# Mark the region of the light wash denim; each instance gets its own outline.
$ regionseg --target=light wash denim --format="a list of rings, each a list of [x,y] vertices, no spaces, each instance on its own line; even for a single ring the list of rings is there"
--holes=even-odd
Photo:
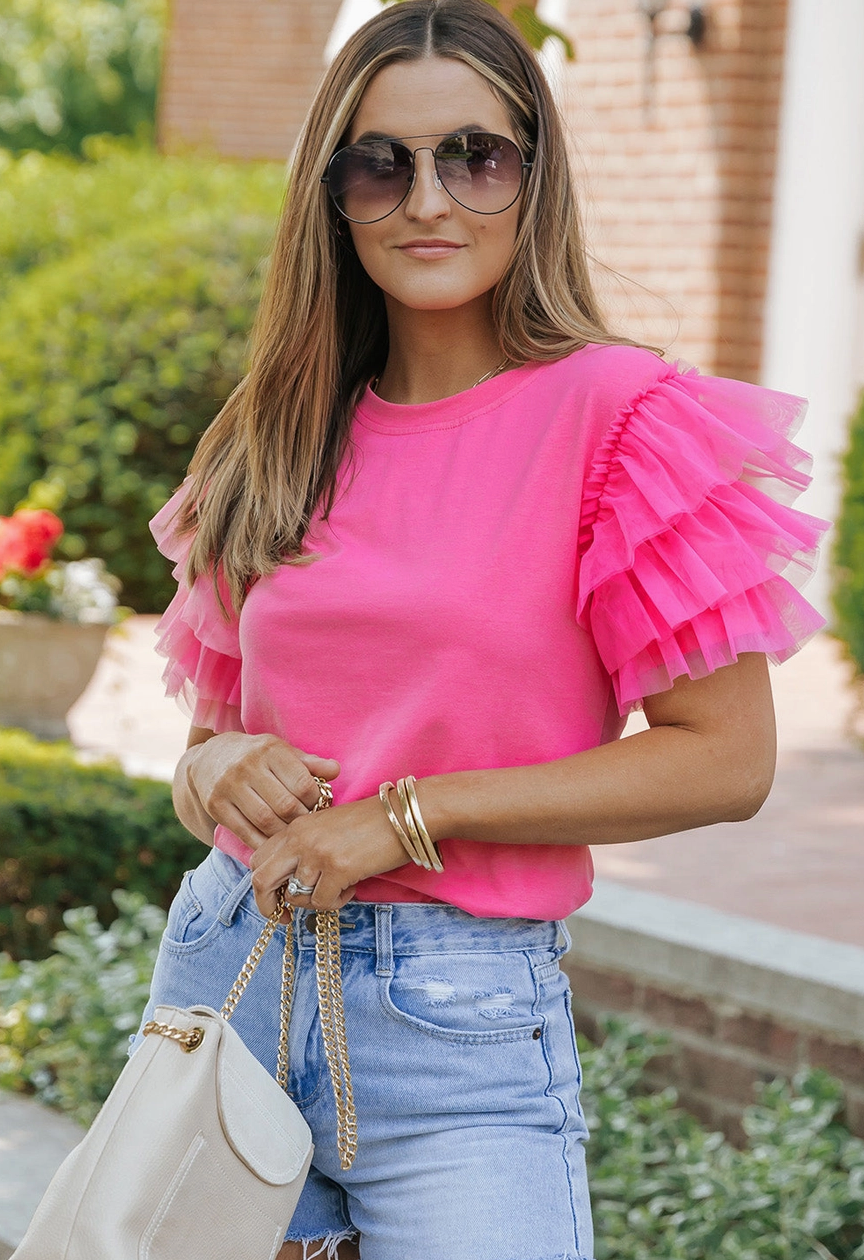
[[[570,943],[563,924],[525,919],[479,919],[447,905],[350,903],[340,914],[345,1014],[359,1135],[358,1156],[349,1172],[339,1168],[333,1093],[320,1033],[314,965],[314,937],[301,910],[295,914],[296,985],[290,1030],[290,1092],[313,1131],[315,1159],[287,1237],[305,1241],[343,1238],[359,1233],[363,1260],[591,1260],[594,1246],[583,1149],[588,1132],[578,1100],[581,1076],[571,1018],[569,986],[558,960]],[[262,926],[245,866],[215,849],[195,871],[187,874],[170,911],[142,1024],[159,1004],[186,1006],[203,1003],[219,1009]],[[263,1065],[275,1075],[283,930],[279,929],[231,1023]]]

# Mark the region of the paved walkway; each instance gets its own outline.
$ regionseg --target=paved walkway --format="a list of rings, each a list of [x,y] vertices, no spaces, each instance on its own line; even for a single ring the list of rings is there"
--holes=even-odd
[[[737,913],[775,925],[864,946],[864,914],[860,911],[864,878],[864,739],[852,735],[855,707],[849,671],[834,639],[818,635],[800,654],[772,673],[778,719],[778,770],[772,795],[757,817],[745,823],[719,825],[635,844],[594,847],[597,874],[621,883]],[[119,754],[130,771],[169,777],[185,743],[188,722],[174,702],[164,700],[160,679],[164,662],[152,651],[154,617],[138,616],[113,633],[95,679],[69,717],[74,737],[80,747]]]

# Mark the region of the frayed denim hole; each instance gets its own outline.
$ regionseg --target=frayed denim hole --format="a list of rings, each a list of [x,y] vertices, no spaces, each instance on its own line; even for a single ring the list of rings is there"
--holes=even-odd
[[[511,989],[504,987],[499,987],[489,992],[475,992],[474,997],[478,1013],[482,1018],[491,1019],[504,1018],[512,1014],[516,998],[516,994]]]
[[[302,1241],[303,1251],[303,1260],[318,1260],[324,1256],[328,1260],[338,1260],[338,1248],[341,1243],[347,1241],[356,1241],[358,1237],[357,1231],[351,1227],[338,1233],[321,1240],[317,1250],[313,1251],[308,1250],[320,1240]]]
[[[440,1008],[449,1006],[455,1003],[457,995],[456,987],[451,980],[439,977],[423,977],[412,983],[411,988],[422,995],[430,1008]]]

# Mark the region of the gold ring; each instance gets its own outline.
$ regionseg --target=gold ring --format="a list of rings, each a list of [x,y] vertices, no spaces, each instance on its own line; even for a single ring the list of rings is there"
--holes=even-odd
[[[333,799],[333,791],[330,783],[326,780],[317,776],[313,776],[319,788],[319,797],[311,812],[316,812],[332,805]]]

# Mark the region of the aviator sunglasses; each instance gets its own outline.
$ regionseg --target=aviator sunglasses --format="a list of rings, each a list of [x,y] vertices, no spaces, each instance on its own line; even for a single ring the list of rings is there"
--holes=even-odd
[[[436,188],[443,187],[453,200],[470,211],[487,215],[501,213],[514,204],[521,190],[525,173],[534,163],[525,160],[516,144],[506,137],[486,132],[465,132],[447,135],[435,148],[425,146],[412,150],[399,139],[383,137],[370,138],[338,150],[329,161],[326,173],[322,178],[339,213],[350,222],[365,224],[377,222],[395,211],[408,196],[415,183],[415,153],[426,150],[433,153]],[[431,138],[425,134],[402,139]]]

